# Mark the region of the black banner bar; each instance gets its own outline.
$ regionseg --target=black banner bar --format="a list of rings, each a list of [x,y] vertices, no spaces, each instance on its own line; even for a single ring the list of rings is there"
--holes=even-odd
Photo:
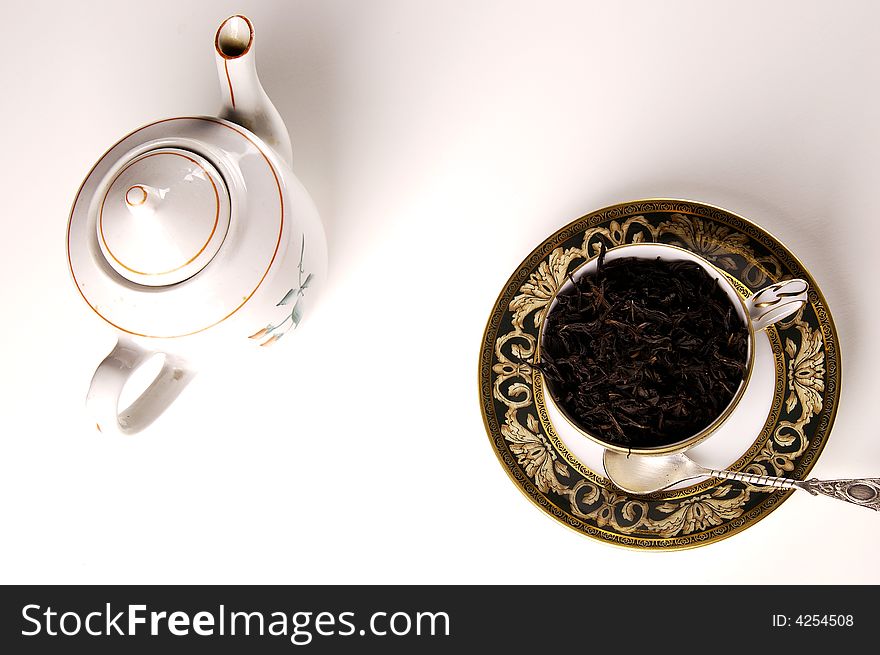
[[[877,588],[864,586],[678,586],[511,586],[19,586],[2,588],[0,645],[5,653],[102,653],[159,652],[163,654],[203,652],[308,653],[375,652],[448,653],[461,646],[490,646],[492,651],[555,653],[606,648],[711,650],[722,645],[750,648],[817,646],[824,644],[838,648],[878,635],[872,600]]]

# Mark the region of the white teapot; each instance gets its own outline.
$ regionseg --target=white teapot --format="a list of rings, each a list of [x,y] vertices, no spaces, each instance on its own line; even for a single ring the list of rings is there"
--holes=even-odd
[[[291,171],[292,151],[286,126],[261,86],[255,69],[253,25],[245,16],[232,16],[223,22],[215,35],[215,51],[223,103],[220,117],[183,117],[161,120],[137,129],[114,145],[95,164],[77,193],[69,220],[67,246],[70,270],[79,293],[94,313],[118,332],[118,344],[96,369],[86,402],[100,430],[130,435],[143,429],[162,413],[193,377],[196,362],[237,342],[252,348],[271,345],[298,326],[326,275],[326,240],[317,210],[305,189]],[[165,354],[164,366],[146,390],[128,408],[118,408],[122,389],[134,370],[157,353]]]

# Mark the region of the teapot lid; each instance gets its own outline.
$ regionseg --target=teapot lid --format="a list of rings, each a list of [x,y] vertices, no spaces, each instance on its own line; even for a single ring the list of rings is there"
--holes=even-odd
[[[191,277],[205,267],[216,254],[226,236],[229,225],[230,203],[228,191],[222,178],[213,165],[197,153],[176,148],[160,148],[136,157],[124,165],[107,187],[100,204],[96,226],[99,246],[108,264],[123,277],[138,284],[160,286],[175,284]]]
[[[96,314],[118,330],[140,337],[175,338],[196,334],[230,319],[255,296],[282,258],[290,242],[291,226],[285,184],[285,165],[260,138],[239,125],[214,117],[181,117],[157,121],[132,132],[109,149],[88,174],[74,200],[68,225],[67,252],[71,274],[81,295]]]

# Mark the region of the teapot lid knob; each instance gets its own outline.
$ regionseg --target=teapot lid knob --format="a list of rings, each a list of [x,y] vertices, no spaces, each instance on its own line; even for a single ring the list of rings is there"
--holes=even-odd
[[[143,206],[149,198],[149,194],[144,186],[138,184],[130,187],[125,194],[125,201],[128,206],[132,208],[136,207]]]

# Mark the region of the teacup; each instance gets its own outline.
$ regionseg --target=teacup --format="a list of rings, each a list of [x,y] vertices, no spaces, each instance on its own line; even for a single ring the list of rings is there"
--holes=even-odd
[[[672,261],[688,261],[699,265],[709,276],[717,281],[719,287],[729,299],[734,310],[748,330],[747,351],[743,377],[733,397],[720,414],[707,426],[694,434],[684,435],[674,442],[650,447],[629,447],[607,441],[583,428],[561,404],[555,402],[551,393],[545,394],[546,401],[579,433],[608,450],[643,455],[663,455],[688,450],[708,438],[728,419],[742,398],[750,381],[755,361],[756,333],[796,313],[807,301],[808,283],[801,279],[790,279],[768,285],[746,298],[739,293],[730,278],[704,258],[676,246],[657,243],[640,243],[619,246],[606,250],[605,262],[626,258]],[[558,302],[558,296],[567,292],[575,281],[586,275],[596,274],[599,257],[594,257],[578,267],[556,292],[548,308],[547,316],[551,315]],[[539,335],[538,358],[544,336],[545,320]]]

